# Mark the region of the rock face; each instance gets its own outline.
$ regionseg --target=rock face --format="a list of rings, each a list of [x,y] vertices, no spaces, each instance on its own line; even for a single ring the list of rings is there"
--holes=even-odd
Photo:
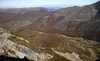
[[[28,43],[27,40],[23,39],[24,38],[18,37],[16,36],[11,34],[9,31],[5,30],[2,28],[0,28],[0,52],[1,50],[0,55],[5,55],[9,57],[13,57],[17,58],[17,57],[21,59],[23,59],[25,57],[30,60],[38,61],[42,61],[40,60],[44,61],[42,60],[48,59],[50,58],[45,58],[45,57],[49,56],[47,55],[43,56],[45,55],[43,54],[41,52],[41,54],[37,53],[30,49],[20,44],[18,44],[14,42],[13,41],[15,40],[10,40],[7,38],[11,37],[15,37],[19,40],[21,41],[19,42],[23,42]],[[45,59],[41,58],[41,57],[44,56],[44,58]],[[16,42],[18,42],[17,40]],[[40,55],[42,54],[42,56]],[[40,59],[38,59],[39,57]]]
[[[3,56],[4,55],[0,56],[0,61],[35,61],[33,60],[28,60],[26,57],[22,59],[18,58],[11,57]]]

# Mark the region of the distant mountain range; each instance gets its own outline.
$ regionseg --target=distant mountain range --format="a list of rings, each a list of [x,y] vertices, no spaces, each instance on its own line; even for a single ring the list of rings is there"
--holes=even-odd
[[[89,5],[88,5],[81,7],[75,6],[66,8],[58,9],[49,9],[41,7],[32,8],[28,8],[12,9],[0,9],[0,27],[11,31],[12,33],[16,35],[24,38],[28,40],[34,44],[30,46],[32,47],[35,46],[35,47],[31,49],[36,50],[36,52],[43,53],[41,52],[45,53],[52,54],[50,55],[54,57],[49,61],[69,61],[69,60],[74,61],[94,61],[98,59],[100,59],[100,1],[97,2],[93,4]],[[11,37],[10,39],[12,39]],[[69,58],[68,56],[69,54]],[[48,61],[50,60],[46,60]],[[72,58],[73,57],[75,58]]]
[[[2,9],[0,10],[0,14],[1,28],[2,26],[7,28],[11,30],[13,30],[19,32],[19,30],[26,29],[33,29],[34,27],[34,30],[45,32],[54,33],[59,33],[64,34],[70,36],[76,36],[83,37],[91,39],[100,40],[99,37],[100,39],[100,27],[99,29],[100,23],[100,2],[98,2],[96,3],[91,5],[83,6],[85,7],[80,7],[76,6],[62,9],[52,11],[52,10],[48,12],[48,9],[40,7],[36,8],[30,8],[14,9],[4,9],[6,10]],[[25,25],[24,23],[25,21]],[[23,26],[24,25],[26,26]]]

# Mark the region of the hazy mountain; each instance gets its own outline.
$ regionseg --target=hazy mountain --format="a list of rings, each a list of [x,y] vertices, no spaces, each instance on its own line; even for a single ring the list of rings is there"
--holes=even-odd
[[[24,45],[27,47],[34,50],[34,51],[39,53],[41,54],[43,53],[48,55],[49,54],[51,58],[50,59],[46,59],[46,61],[94,61],[98,59],[100,59],[100,51],[99,53],[100,47],[100,26],[100,1],[93,4],[89,5],[88,5],[81,7],[75,6],[61,9],[55,10],[40,7],[36,8],[29,8],[11,9],[0,9],[0,27],[4,28],[8,30],[12,31],[12,33],[16,35],[24,38],[28,40],[33,44],[27,44],[30,46]],[[11,36],[9,39],[13,41],[14,40]],[[21,42],[17,40],[17,42],[15,40],[15,43],[20,43]],[[22,41],[21,43],[23,43]]]
[[[4,24],[0,26],[2,27],[3,26],[7,28],[12,30],[20,32],[18,31],[21,30],[23,32],[22,30],[26,29],[30,30],[28,29],[33,29],[39,31],[53,33],[59,33],[64,34],[70,36],[76,36],[83,37],[91,39],[94,39],[99,41],[100,39],[99,40],[100,36],[100,27],[99,29],[100,23],[100,17],[99,19],[100,13],[100,2],[98,2],[96,3],[91,5],[83,6],[85,7],[80,7],[76,6],[62,9],[54,11],[50,11],[50,12],[45,11],[45,8],[44,10],[40,10],[34,9],[32,11],[28,11],[24,13],[5,13],[7,12],[1,13],[0,18],[1,16],[1,22],[2,20],[1,24]],[[25,11],[24,9],[23,12]],[[34,11],[35,10],[37,11]]]

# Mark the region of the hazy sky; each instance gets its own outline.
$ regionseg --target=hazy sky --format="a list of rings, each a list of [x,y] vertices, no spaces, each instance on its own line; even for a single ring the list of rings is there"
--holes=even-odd
[[[100,0],[0,0],[0,8],[15,8],[28,7],[64,7],[75,6],[75,5],[79,6],[88,5],[96,2]]]

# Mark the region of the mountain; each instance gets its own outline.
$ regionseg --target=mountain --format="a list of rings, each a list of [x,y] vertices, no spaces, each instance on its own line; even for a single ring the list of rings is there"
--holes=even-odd
[[[17,58],[24,59],[24,57],[25,57],[30,60],[39,61],[62,61],[60,60],[67,61],[94,61],[99,59],[100,57],[99,50],[100,52],[100,43],[98,43],[92,40],[88,40],[83,38],[74,37],[70,37],[60,34],[46,33],[34,31],[32,32],[34,36],[32,41],[31,39],[30,41],[25,39],[26,38],[19,37],[15,35],[11,32],[2,28],[0,28],[0,55],[9,56],[7,57]]]
[[[32,9],[32,11],[28,11],[25,9],[23,9],[23,12],[25,13],[13,13],[1,12],[0,17],[1,21],[1,25],[0,26],[3,27],[4,27],[11,30],[19,32],[21,29],[21,31],[25,29],[31,29],[44,32],[54,33],[58,33],[70,36],[81,37],[88,38],[86,39],[91,39],[99,41],[100,39],[100,27],[99,29],[100,21],[100,17],[99,19],[100,13],[100,1],[96,3],[94,3],[94,4],[81,7],[76,6],[72,7],[70,7],[66,8],[53,11],[44,11],[47,9],[41,10],[39,8],[37,9]],[[11,12],[15,12],[16,10],[9,9],[13,11]],[[20,8],[19,10],[21,10]],[[29,8],[28,10],[30,10]],[[6,11],[5,9],[4,11]],[[37,11],[34,11],[35,10]]]
[[[42,53],[35,52],[35,49],[32,43],[29,41],[21,37],[15,36],[17,35],[11,34],[13,33],[9,31],[2,28],[0,28],[0,55],[5,55],[3,56],[5,56],[9,58],[10,57],[12,57],[13,60],[14,58],[18,59],[16,58],[20,59],[20,60],[25,58],[26,56],[27,60],[29,60],[27,59],[34,61],[42,61],[40,60],[44,61],[42,60],[47,60],[51,58],[51,55],[47,53],[44,53],[40,52]],[[2,60],[3,61],[1,57],[1,56],[0,57],[0,61]],[[5,59],[4,59],[4,61],[9,61]]]
[[[75,6],[61,9],[57,10],[53,10],[53,12],[50,8],[50,12],[48,9],[39,7],[40,8],[35,8],[29,9],[31,8],[19,9],[0,9],[0,27],[8,30],[12,32],[11,33],[7,32],[7,34],[16,35],[14,36],[10,36],[6,38],[6,39],[11,41],[15,43],[16,44],[24,46],[25,51],[29,52],[31,54],[29,50],[33,51],[36,53],[34,54],[32,53],[33,57],[34,55],[38,57],[35,61],[95,61],[100,59],[100,22],[100,1],[97,2],[93,4],[81,7]],[[26,42],[22,40],[19,40],[19,38],[22,39],[27,40]],[[1,32],[1,37],[0,39],[4,38]],[[5,32],[5,30],[2,30],[2,32]],[[4,45],[3,46],[2,43],[0,45],[4,47]],[[5,39],[4,39],[0,41],[4,41]],[[25,53],[27,52],[23,52],[27,55],[29,55]],[[6,45],[9,45],[8,44],[4,44]],[[10,46],[7,46],[7,47],[8,48]],[[20,50],[17,51],[21,52]],[[6,34],[5,38],[7,36]],[[22,46],[21,49],[23,49]],[[16,56],[16,54],[13,55]],[[8,42],[3,42],[6,43]],[[23,56],[26,57],[28,56]],[[10,44],[12,43],[8,43]],[[11,57],[13,57],[12,55]],[[34,60],[33,58],[32,60]],[[25,49],[26,48],[28,49]],[[2,49],[1,50],[2,52]],[[36,54],[38,55],[35,55]]]
[[[31,8],[12,8],[4,9],[0,9],[0,12],[13,13],[24,13],[30,11],[48,11],[48,9],[47,8],[39,7],[33,7],[35,8],[29,7]]]

